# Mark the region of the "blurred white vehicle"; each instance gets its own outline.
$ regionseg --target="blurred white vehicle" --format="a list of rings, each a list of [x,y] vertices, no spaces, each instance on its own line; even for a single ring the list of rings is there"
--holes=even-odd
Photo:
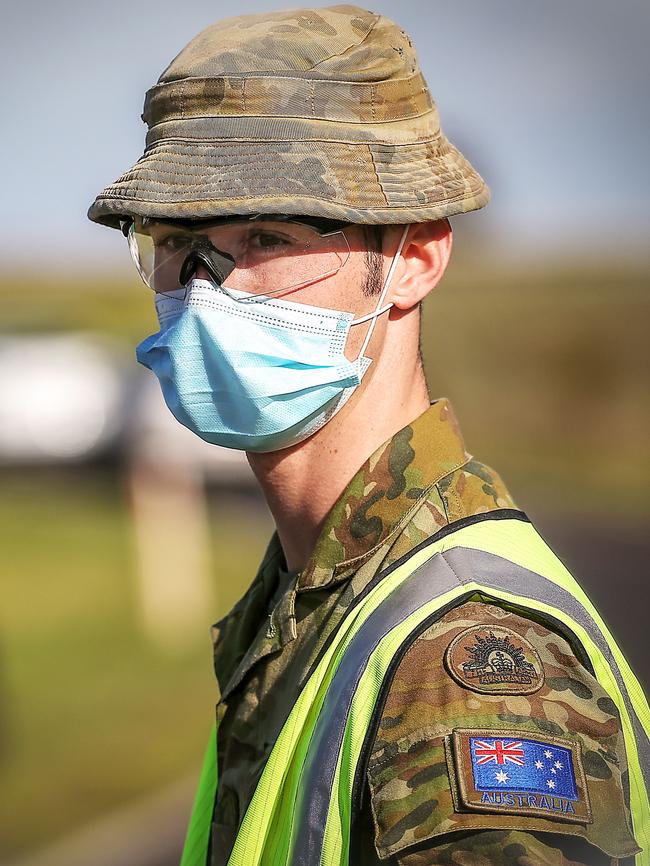
[[[64,463],[87,459],[106,451],[118,438],[123,418],[122,406],[125,390],[125,379],[119,365],[101,345],[82,336],[1,336],[0,341],[0,461],[7,463]]]
[[[150,464],[163,464],[171,469],[185,467],[215,483],[248,483],[253,478],[243,453],[209,445],[176,422],[164,404],[158,383],[153,374],[139,367],[133,355],[125,354],[124,347],[92,333],[53,335],[0,335],[0,463],[29,465],[77,463],[108,455],[115,455]]]

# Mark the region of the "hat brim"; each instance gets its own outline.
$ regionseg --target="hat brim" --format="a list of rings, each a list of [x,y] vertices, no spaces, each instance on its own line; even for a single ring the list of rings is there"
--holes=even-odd
[[[172,219],[195,219],[261,213],[301,214],[326,217],[364,224],[399,224],[435,220],[478,209],[488,203],[490,192],[480,175],[442,134],[434,140],[401,144],[335,141],[212,141],[164,139],[154,143],[130,170],[99,194],[87,213],[92,221],[118,228],[122,217],[142,216]]]

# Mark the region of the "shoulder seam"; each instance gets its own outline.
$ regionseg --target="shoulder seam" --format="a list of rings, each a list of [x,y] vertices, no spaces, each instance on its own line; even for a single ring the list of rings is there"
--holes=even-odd
[[[437,492],[443,505],[446,520],[448,525],[450,524],[450,520],[449,511],[447,505],[446,497],[445,496],[440,488],[440,479],[434,485]]]

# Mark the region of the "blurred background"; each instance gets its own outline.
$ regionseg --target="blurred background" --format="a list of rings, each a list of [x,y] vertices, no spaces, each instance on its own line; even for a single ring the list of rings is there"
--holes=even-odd
[[[3,10],[0,61],[5,89],[2,132],[3,206],[0,218],[0,582],[0,862],[14,866],[172,866],[177,863],[196,777],[216,698],[208,627],[231,607],[252,580],[272,526],[241,455],[205,445],[168,417],[152,375],[136,366],[133,346],[156,328],[151,296],[130,266],[124,237],[85,220],[93,196],[141,155],[144,131],[140,116],[145,91],[190,38],[219,17],[282,7],[282,3],[253,2],[236,10],[221,0],[77,2],[24,0]],[[486,211],[455,220],[455,254],[447,278],[425,307],[423,343],[432,395],[451,398],[471,452],[500,471],[518,503],[593,596],[638,673],[647,682],[649,515],[648,299],[650,203],[648,74],[650,7],[645,0],[547,0],[543,3],[465,0],[442,4],[405,0],[371,6],[398,20],[412,35],[447,133],[492,185],[493,201]]]

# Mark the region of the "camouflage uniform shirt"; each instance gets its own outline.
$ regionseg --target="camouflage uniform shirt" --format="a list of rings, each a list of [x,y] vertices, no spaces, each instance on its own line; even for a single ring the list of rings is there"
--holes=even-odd
[[[451,863],[473,866],[496,864],[609,864],[635,852],[625,801],[626,764],[618,713],[609,697],[576,657],[565,640],[546,626],[476,598],[455,608],[415,639],[393,674],[371,750],[364,794],[354,832],[352,862],[367,866],[390,863],[406,866]],[[493,510],[516,507],[498,475],[467,453],[451,406],[444,397],[378,449],[353,477],[328,516],[308,565],[298,574],[287,574],[280,542],[274,533],[253,583],[231,612],[213,627],[215,671],[222,695],[217,706],[219,781],[210,842],[209,866],[224,866],[271,749],[324,644],[340,622],[349,604],[375,575],[442,528],[459,519]],[[589,825],[537,817],[455,811],[443,740],[457,726],[500,730],[517,729],[544,736],[574,733],[580,738],[594,819]],[[544,686],[533,694],[476,694],[452,678],[441,661],[454,637],[474,627],[497,633],[505,626],[514,641],[530,646],[543,667]]]

